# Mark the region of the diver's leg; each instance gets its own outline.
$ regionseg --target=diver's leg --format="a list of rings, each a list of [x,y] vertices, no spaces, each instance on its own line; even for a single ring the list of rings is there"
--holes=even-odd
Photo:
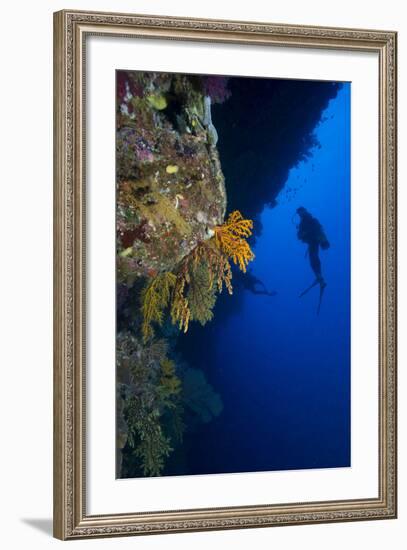
[[[319,283],[322,289],[326,287],[326,283],[322,275],[321,264],[319,256],[319,244],[313,244],[309,246],[310,254],[309,252],[310,257],[310,261],[311,267],[314,272]]]
[[[321,269],[321,263],[319,257],[319,247],[318,243],[311,243],[308,247],[308,253],[311,267],[316,277],[315,281],[307,288],[300,294],[300,297],[304,296],[307,293],[315,286],[320,285],[320,289],[321,295],[324,288],[325,288],[326,284],[322,276]]]
[[[320,287],[319,302],[318,301],[317,315],[319,315],[320,309],[321,307],[324,290],[327,285],[322,275],[321,268],[321,264],[319,256],[319,244],[313,244],[309,246],[309,254],[311,267],[314,272],[316,276],[316,283],[318,283]]]
[[[322,278],[321,268],[321,264],[319,256],[319,247],[318,243],[311,243],[308,248],[309,252],[309,258],[311,267],[314,273],[318,280],[321,280]]]
[[[257,279],[254,286],[256,287],[256,284],[259,287],[258,290],[262,290],[261,289],[266,292],[267,292],[267,289],[263,281]]]
[[[251,291],[253,294],[258,295],[275,296],[277,292],[273,291],[269,292],[263,283],[262,285],[262,289],[258,289],[255,287],[252,288]]]
[[[317,278],[313,283],[302,292],[299,296],[300,297],[302,297],[307,293],[313,288],[319,284],[320,284],[320,282]]]
[[[258,283],[260,287],[261,285],[262,290],[258,290],[259,293],[269,296],[273,296],[277,294],[276,293],[275,291],[269,291],[264,282],[259,280]]]
[[[318,306],[317,311],[317,315],[319,315],[322,302],[323,295],[326,284],[324,280],[322,280],[322,281],[320,284],[320,290]]]

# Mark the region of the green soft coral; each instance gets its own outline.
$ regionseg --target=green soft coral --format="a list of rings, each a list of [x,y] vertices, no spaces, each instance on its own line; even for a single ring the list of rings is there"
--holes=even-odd
[[[181,439],[182,423],[180,419],[181,406],[180,402],[181,382],[176,373],[176,364],[167,357],[168,347],[166,341],[161,339],[155,339],[143,345],[137,338],[130,333],[120,334],[118,341],[117,354],[118,370],[128,370],[130,374],[130,380],[124,387],[121,408],[126,430],[120,432],[117,444],[122,449],[126,443],[138,461],[138,467],[144,476],[156,476],[161,474],[165,466],[166,458],[171,454],[174,444]],[[127,436],[126,442],[122,440],[124,431]]]
[[[213,308],[216,302],[216,288],[212,281],[208,266],[203,262],[201,262],[194,267],[190,278],[190,282],[187,293],[187,298],[191,314],[191,319],[198,321],[202,326],[213,319]]]
[[[161,414],[158,408],[151,409],[149,401],[138,396],[134,396],[129,399],[125,409],[125,418],[129,428],[128,444],[134,448],[134,454],[140,460],[142,472],[144,476],[157,476],[161,474],[165,464],[165,458],[167,458],[173,449],[170,444],[170,439],[164,435],[160,421]]]

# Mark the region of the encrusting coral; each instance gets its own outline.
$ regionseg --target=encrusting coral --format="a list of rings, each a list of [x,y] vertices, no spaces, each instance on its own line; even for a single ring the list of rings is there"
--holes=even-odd
[[[117,280],[130,288],[138,277],[151,277],[163,272],[173,271],[183,258],[200,242],[207,238],[207,227],[213,227],[222,223],[226,207],[226,190],[218,151],[214,143],[215,130],[210,118],[210,103],[226,100],[230,93],[227,89],[227,80],[216,77],[209,79],[191,75],[165,73],[118,71],[117,132],[116,136],[117,234]]]
[[[158,275],[149,282],[142,292],[141,297],[141,308],[143,316],[142,330],[144,342],[154,335],[153,322],[162,325],[165,309],[169,307],[173,324],[178,325],[179,329],[187,332],[190,320],[197,320],[203,325],[212,319],[217,293],[220,293],[225,285],[229,293],[232,294],[232,273],[229,258],[245,273],[249,261],[253,260],[254,255],[246,239],[252,234],[253,222],[244,218],[239,211],[234,211],[223,225],[215,227],[214,236],[208,241],[199,243],[182,261],[176,273],[168,272]]]

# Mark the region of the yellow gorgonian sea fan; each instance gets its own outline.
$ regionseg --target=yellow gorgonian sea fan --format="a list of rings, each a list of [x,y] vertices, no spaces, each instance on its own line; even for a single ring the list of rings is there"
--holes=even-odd
[[[191,312],[189,307],[188,300],[184,295],[185,287],[188,281],[185,277],[179,275],[177,278],[176,283],[172,297],[171,313],[172,323],[178,325],[179,329],[186,333],[188,329],[191,316]]]
[[[252,235],[253,224],[253,220],[244,219],[241,213],[236,210],[230,214],[226,222],[220,226],[215,227],[215,242],[218,248],[227,256],[231,258],[236,265],[245,273],[248,262],[254,259],[254,254],[251,249],[249,244],[246,239]]]
[[[233,293],[232,284],[232,276],[231,267],[227,256],[216,246],[214,238],[204,243],[200,243],[190,254],[185,263],[186,267],[191,271],[191,267],[187,264],[190,260],[193,264],[193,268],[195,268],[201,263],[205,264],[209,271],[209,288],[216,287],[218,292],[222,292],[223,285],[225,285],[230,295]]]
[[[163,323],[164,311],[170,301],[172,290],[176,284],[177,278],[172,272],[156,275],[142,291],[141,298],[141,308],[143,320],[142,327],[143,340],[145,342],[151,338],[154,334],[154,330],[152,324],[154,322],[160,325]]]
[[[232,287],[231,283],[232,275],[229,261],[226,255],[210,242],[198,244],[189,255],[185,257],[178,271],[175,285],[172,293],[171,316],[173,324],[178,325],[179,329],[187,332],[190,321],[194,320],[198,321],[203,325],[213,317],[212,310],[216,301],[216,294],[221,292],[224,284],[232,295]]]
[[[168,306],[171,317],[172,323],[185,333],[188,331],[189,323],[194,320],[199,321],[202,325],[213,318],[213,310],[216,300],[216,294],[222,292],[224,285],[232,295],[232,272],[229,257],[245,273],[248,262],[254,259],[254,255],[246,239],[252,234],[253,222],[244,218],[239,211],[234,211],[223,225],[216,227],[214,237],[208,241],[200,243],[183,259],[177,270],[176,274],[169,272],[160,274],[150,281],[141,293],[142,329],[144,343],[154,336],[153,322],[162,326],[165,311]]]

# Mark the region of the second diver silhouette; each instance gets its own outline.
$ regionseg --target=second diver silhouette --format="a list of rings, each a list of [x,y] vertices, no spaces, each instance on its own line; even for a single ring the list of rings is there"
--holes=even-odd
[[[263,282],[258,278],[249,270],[243,274],[240,270],[233,274],[234,281],[237,281],[244,289],[249,291],[254,294],[259,295],[274,296],[277,294],[276,291],[269,291]]]
[[[319,221],[315,218],[303,207],[299,207],[296,211],[300,218],[300,222],[297,228],[297,233],[298,239],[308,245],[307,251],[311,268],[314,273],[316,278],[312,284],[303,291],[300,295],[301,298],[313,288],[318,285],[320,290],[317,314],[319,314],[324,291],[327,284],[322,276],[321,263],[319,256],[319,248],[325,250],[329,248],[330,244]]]

